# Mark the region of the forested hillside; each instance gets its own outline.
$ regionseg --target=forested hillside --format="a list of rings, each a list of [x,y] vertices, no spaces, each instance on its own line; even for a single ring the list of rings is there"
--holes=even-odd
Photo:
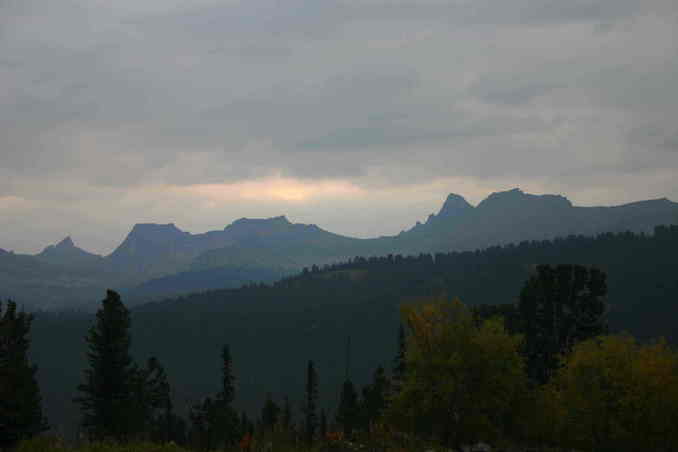
[[[396,353],[396,336],[399,320],[398,307],[401,303],[443,293],[459,297],[468,305],[513,303],[535,264],[577,263],[597,266],[607,272],[610,304],[609,322],[613,331],[627,330],[640,338],[663,336],[677,342],[678,288],[675,259],[678,248],[678,226],[656,227],[653,234],[609,233],[591,237],[575,236],[549,241],[529,242],[488,248],[482,251],[429,254],[410,256],[357,257],[345,263],[308,269],[301,274],[270,285],[258,284],[236,289],[210,291],[141,306],[132,311],[132,350],[137,357],[155,356],[165,365],[175,392],[175,404],[179,412],[207,393],[213,393],[219,384],[219,350],[223,343],[230,343],[238,386],[236,406],[252,410],[262,405],[262,394],[269,390],[278,398],[288,394],[297,407],[303,391],[303,374],[306,361],[311,358],[317,363],[321,405],[336,409],[338,388],[344,373],[347,335],[352,342],[350,374],[356,383],[363,384],[378,365],[390,366],[390,358]],[[39,376],[49,417],[56,426],[71,431],[76,422],[76,411],[70,404],[84,364],[84,334],[94,318],[87,314],[42,314],[35,319],[33,357],[40,369]]]

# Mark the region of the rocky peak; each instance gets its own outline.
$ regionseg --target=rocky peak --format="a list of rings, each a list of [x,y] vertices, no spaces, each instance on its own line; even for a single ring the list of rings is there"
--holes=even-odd
[[[65,249],[76,248],[76,247],[70,236],[67,236],[54,247],[57,249]]]
[[[68,236],[55,245],[48,246],[36,256],[52,262],[64,264],[86,263],[90,263],[100,258],[100,256],[90,253],[77,247],[70,236]]]
[[[452,193],[448,195],[448,196],[437,216],[442,217],[452,216],[468,210],[473,209],[473,206],[466,201],[463,197],[457,194]]]

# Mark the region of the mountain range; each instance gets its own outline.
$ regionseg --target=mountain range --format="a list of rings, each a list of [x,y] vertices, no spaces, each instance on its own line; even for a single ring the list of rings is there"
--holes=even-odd
[[[206,289],[236,287],[249,282],[269,282],[300,271],[305,267],[326,265],[358,256],[369,256],[464,251],[527,240],[544,240],[572,235],[593,235],[603,232],[651,232],[655,225],[678,223],[678,203],[662,198],[609,207],[578,207],[561,195],[532,195],[517,189],[493,193],[474,207],[460,195],[450,194],[437,214],[431,214],[426,221],[396,235],[369,239],[360,239],[335,234],[312,224],[291,223],[285,216],[262,219],[240,219],[220,230],[197,234],[182,231],[173,224],[136,224],[118,247],[108,256],[100,256],[78,248],[69,237],[35,255],[23,255],[0,250],[0,299],[10,297],[33,309],[93,308],[104,288],[119,288],[133,305],[155,298]]]

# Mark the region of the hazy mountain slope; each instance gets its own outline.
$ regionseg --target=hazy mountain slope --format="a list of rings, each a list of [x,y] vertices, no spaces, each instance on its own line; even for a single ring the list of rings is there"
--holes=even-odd
[[[46,262],[35,256],[7,253],[0,253],[0,298],[11,298],[28,310],[43,309],[61,309],[71,307],[84,300],[91,299],[105,287],[103,280],[107,280],[109,284],[114,284],[118,281],[109,273],[104,273],[99,269],[83,267],[64,266]]]
[[[246,236],[240,236],[238,242],[228,246],[208,251],[197,257],[191,264],[192,269],[202,269],[226,265],[266,266],[297,270],[305,266],[318,265],[336,261],[360,254],[365,248],[364,244],[370,241],[347,237],[331,233],[320,228],[315,225],[295,224],[291,223],[284,217],[278,217],[276,230],[259,233],[253,228],[255,232]],[[242,219],[232,225],[246,230],[248,224],[256,224],[259,220]]]
[[[35,256],[37,259],[51,264],[69,267],[82,267],[103,266],[105,262],[103,257],[86,251],[77,247],[69,236],[64,239],[56,245],[51,245],[47,247],[40,253]]]
[[[121,290],[127,301],[128,305],[134,305],[162,297],[168,297],[193,292],[198,292],[226,288],[236,288],[246,284],[259,283],[270,283],[290,275],[289,271],[267,267],[240,267],[231,266],[211,268],[204,270],[189,271],[152,279],[132,288]]]

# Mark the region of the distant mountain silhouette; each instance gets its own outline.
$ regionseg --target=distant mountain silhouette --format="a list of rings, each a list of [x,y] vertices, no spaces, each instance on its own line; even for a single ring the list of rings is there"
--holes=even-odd
[[[103,260],[102,256],[90,253],[76,246],[69,235],[57,244],[48,246],[40,253],[36,255],[39,260],[57,265],[74,266],[103,265]]]
[[[297,268],[301,263],[286,258],[280,253],[293,254],[298,253],[309,254],[309,248],[301,248],[316,245],[321,247],[331,245],[333,252],[337,247],[338,242],[345,243],[358,240],[340,236],[323,230],[314,225],[292,224],[284,215],[265,219],[254,219],[242,218],[233,222],[222,230],[196,234],[192,234],[180,230],[173,224],[162,225],[154,224],[137,224],[118,248],[106,258],[115,267],[124,267],[138,275],[154,277],[190,270],[201,270],[223,266],[246,265],[264,267],[278,267]]]
[[[437,214],[430,215],[427,220],[395,236],[361,239],[338,235],[311,224],[292,223],[284,216],[261,219],[242,218],[219,230],[196,234],[182,231],[173,224],[136,224],[123,241],[111,254],[103,258],[77,248],[69,237],[35,256],[17,256],[10,253],[0,253],[0,271],[9,272],[7,262],[20,260],[22,264],[11,268],[12,278],[0,274],[3,290],[24,297],[27,304],[53,307],[76,303],[94,303],[97,299],[85,299],[98,288],[140,288],[137,293],[148,295],[176,292],[182,288],[199,291],[198,283],[206,288],[231,287],[245,281],[267,280],[277,274],[289,274],[314,265],[319,266],[345,260],[355,256],[382,256],[390,254],[413,254],[471,250],[526,240],[544,240],[573,235],[593,235],[604,232],[651,232],[657,224],[678,224],[678,204],[665,198],[642,201],[611,207],[578,207],[561,195],[533,195],[516,188],[491,194],[474,207],[460,195],[450,194]]]
[[[536,195],[525,193],[518,188],[491,194],[474,208],[464,206],[464,199],[452,194],[455,204],[463,207],[450,210],[451,214],[443,215],[444,209],[437,215],[430,216],[428,221],[400,234],[398,238],[403,249],[412,252],[416,250],[431,251],[469,250],[525,240],[543,240],[575,234],[592,235],[603,232],[620,232],[629,231],[650,233],[655,225],[678,223],[678,204],[665,198],[643,201],[612,207],[576,207],[565,197],[558,195]]]

